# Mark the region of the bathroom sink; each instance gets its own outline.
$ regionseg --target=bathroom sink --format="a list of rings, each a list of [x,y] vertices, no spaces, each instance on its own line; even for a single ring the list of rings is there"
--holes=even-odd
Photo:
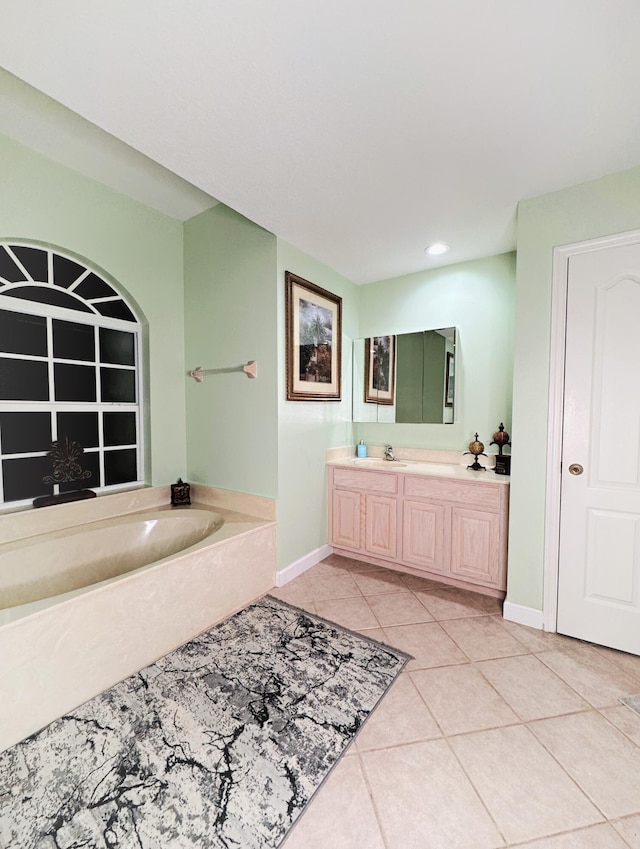
[[[392,471],[399,468],[404,468],[408,464],[396,461],[386,461],[382,459],[371,458],[355,459],[355,465],[367,468],[388,470]]]

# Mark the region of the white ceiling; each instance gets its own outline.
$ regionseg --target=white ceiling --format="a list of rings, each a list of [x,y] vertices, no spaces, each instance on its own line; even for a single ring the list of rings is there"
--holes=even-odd
[[[633,0],[323,0],[61,0],[0,0],[0,62],[7,70],[205,192],[359,283],[514,249],[517,201],[640,164],[640,2]],[[439,238],[453,248],[445,257],[426,258],[422,248]]]

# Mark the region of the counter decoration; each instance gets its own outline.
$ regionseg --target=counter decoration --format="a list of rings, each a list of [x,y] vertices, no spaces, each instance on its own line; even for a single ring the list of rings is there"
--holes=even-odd
[[[499,429],[493,435],[493,441],[489,444],[498,446],[498,454],[496,458],[494,470],[496,474],[506,475],[510,475],[510,469],[511,455],[503,455],[503,448],[511,445],[510,436],[504,429],[504,424],[500,423]]]
[[[487,469],[479,463],[478,458],[480,456],[487,456],[484,452],[485,445],[479,440],[477,431],[474,438],[474,439],[468,446],[469,450],[463,453],[466,454],[470,454],[474,455],[474,463],[467,466],[467,468],[476,471],[482,470],[483,471]]]
[[[186,506],[191,504],[190,497],[190,484],[183,482],[180,477],[175,484],[171,484],[171,506]]]

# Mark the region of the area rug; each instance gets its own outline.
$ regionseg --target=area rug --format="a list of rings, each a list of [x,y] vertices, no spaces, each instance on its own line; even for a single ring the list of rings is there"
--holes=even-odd
[[[5,849],[194,849],[271,849],[278,846],[408,659],[403,653],[319,619],[268,596],[93,699],[0,755],[0,845]]]
[[[640,694],[635,694],[637,695],[632,695],[621,698],[620,702],[628,707],[636,713],[640,715]]]

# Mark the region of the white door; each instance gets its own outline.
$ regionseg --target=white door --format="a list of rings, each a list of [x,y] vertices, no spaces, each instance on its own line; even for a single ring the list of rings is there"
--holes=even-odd
[[[557,628],[558,632],[640,655],[640,244],[630,244],[585,252],[569,257],[566,341],[565,382]]]

